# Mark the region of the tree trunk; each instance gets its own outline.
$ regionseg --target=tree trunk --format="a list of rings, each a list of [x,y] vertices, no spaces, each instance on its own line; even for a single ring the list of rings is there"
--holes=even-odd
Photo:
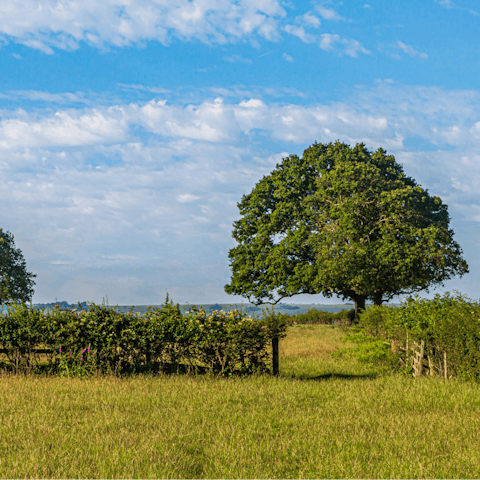
[[[355,303],[355,319],[358,320],[360,313],[365,310],[365,308],[366,296],[360,295],[352,295],[351,297],[352,299]]]
[[[383,297],[383,293],[381,292],[375,292],[374,297],[374,305],[377,306],[381,306],[383,302],[382,297]]]

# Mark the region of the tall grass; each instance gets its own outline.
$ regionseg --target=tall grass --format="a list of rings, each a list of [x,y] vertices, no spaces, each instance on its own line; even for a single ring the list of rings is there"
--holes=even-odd
[[[417,379],[389,373],[384,367],[365,364],[352,358],[334,359],[331,355],[342,343],[343,330],[325,325],[289,327],[287,338],[281,341],[281,377],[263,376],[225,379],[206,376],[139,376],[127,378],[97,377],[86,379],[0,375],[0,478],[381,478],[476,478],[480,476],[480,384],[424,378]]]

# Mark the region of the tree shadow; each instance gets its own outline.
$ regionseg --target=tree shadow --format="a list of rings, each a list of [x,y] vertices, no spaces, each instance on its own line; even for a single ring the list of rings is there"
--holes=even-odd
[[[297,377],[293,376],[290,378],[305,381],[325,381],[337,379],[346,380],[350,380],[367,379],[372,380],[378,378],[379,374],[378,373],[356,374],[328,373],[330,374],[325,374],[312,377]]]

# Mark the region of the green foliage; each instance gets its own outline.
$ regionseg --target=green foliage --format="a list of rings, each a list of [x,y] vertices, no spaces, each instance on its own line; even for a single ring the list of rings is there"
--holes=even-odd
[[[480,380],[480,304],[457,292],[453,295],[448,292],[442,296],[438,295],[431,299],[410,298],[399,307],[382,306],[369,308],[360,315],[360,323],[367,333],[392,342],[398,346],[406,344],[407,334],[410,343],[425,340],[425,351],[441,371],[444,351],[446,353],[449,375],[458,376],[469,379]],[[401,352],[404,359],[405,352]]]
[[[16,372],[20,369],[26,370],[30,370],[35,362],[33,351],[36,346],[43,343],[44,334],[40,327],[42,322],[41,312],[31,308],[24,304],[9,305],[7,314],[0,314],[0,344],[7,348],[7,357]]]
[[[395,312],[392,307],[374,305],[369,307],[363,312],[361,314],[359,320],[359,324],[363,327],[366,334],[373,336],[382,336],[386,330],[391,328],[391,323],[395,321]]]
[[[354,322],[355,314],[354,308],[349,310],[345,309],[337,312],[330,312],[313,308],[310,308],[307,312],[291,316],[285,315],[285,320],[289,325],[296,324],[326,324],[330,325],[335,324],[349,324]]]
[[[4,304],[9,304],[19,302],[26,302],[30,300],[34,293],[33,288],[35,275],[26,271],[26,262],[20,249],[15,248],[14,239],[13,235],[8,231],[5,232],[0,228],[0,307]]]
[[[370,335],[365,334],[361,329],[356,329],[348,332],[346,334],[341,340],[347,343],[354,343],[355,347],[348,347],[339,349],[332,354],[333,357],[338,358],[347,358],[356,359],[361,362],[365,363],[380,364],[387,364],[392,365],[399,362],[390,352],[390,345],[385,343],[383,339],[376,338]]]
[[[64,377],[90,377],[100,372],[108,371],[108,365],[103,356],[98,355],[98,353],[89,347],[76,351],[63,351],[60,347],[57,357],[56,369],[59,376]]]
[[[282,298],[304,293],[349,298],[355,302],[357,310],[364,308],[366,299],[378,304],[397,295],[415,292],[437,285],[454,276],[468,273],[468,268],[459,245],[454,241],[447,209],[439,197],[432,196],[404,173],[402,167],[382,149],[370,153],[362,143],[353,147],[337,142],[326,145],[316,143],[304,151],[302,159],[293,154],[286,158],[247,195],[238,203],[241,219],[234,223],[233,237],[238,244],[228,252],[232,273],[231,282],[224,287],[227,293],[241,295],[258,304],[266,301],[277,302]]]
[[[142,371],[167,371],[173,369],[190,372],[205,371],[215,375],[249,374],[268,371],[269,365],[269,347],[273,338],[285,336],[286,323],[275,313],[265,314],[263,319],[255,320],[235,310],[228,313],[215,311],[209,316],[202,310],[194,309],[182,316],[179,307],[167,298],[161,308],[149,309],[145,315],[131,312],[122,313],[111,307],[92,304],[88,310],[63,310],[57,307],[52,311],[40,310],[24,305],[16,305],[9,307],[7,312],[0,316],[0,347],[6,349],[9,362],[16,371],[38,369],[39,359],[33,352],[40,347],[51,350],[48,360],[48,371],[68,376],[85,376],[98,372],[120,374]]]

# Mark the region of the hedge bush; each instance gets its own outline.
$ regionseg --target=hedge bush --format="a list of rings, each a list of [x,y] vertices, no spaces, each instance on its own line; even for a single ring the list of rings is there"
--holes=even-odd
[[[411,298],[404,302],[399,307],[385,306],[370,307],[360,315],[360,323],[368,334],[389,340],[394,348],[398,348],[398,355],[404,359],[406,354],[400,347],[406,345],[407,333],[410,342],[425,340],[425,351],[440,371],[442,368],[444,351],[447,358],[447,367],[449,375],[462,377],[468,379],[480,380],[480,304],[457,292],[453,294],[447,292],[444,296],[437,295],[432,299]]]
[[[313,308],[304,313],[291,316],[284,315],[285,320],[288,325],[297,324],[338,324],[349,325],[354,322],[355,314],[355,309],[350,310],[344,309],[338,312],[329,312]]]
[[[172,302],[168,298],[160,308],[150,309],[143,315],[131,312],[122,313],[109,306],[92,304],[88,310],[80,309],[67,310],[57,307],[50,311],[37,309],[26,305],[11,306],[0,317],[0,348],[6,350],[6,367],[16,371],[39,371],[42,358],[46,371],[63,375],[88,375],[95,372],[121,374],[142,371],[167,371],[208,372],[218,375],[247,374],[269,371],[270,365],[269,347],[272,339],[285,337],[286,324],[279,315],[267,314],[260,320],[255,320],[236,310],[228,313],[216,311],[208,315],[201,309],[194,309],[182,315],[179,305]],[[38,353],[38,349],[49,350],[49,353]]]

